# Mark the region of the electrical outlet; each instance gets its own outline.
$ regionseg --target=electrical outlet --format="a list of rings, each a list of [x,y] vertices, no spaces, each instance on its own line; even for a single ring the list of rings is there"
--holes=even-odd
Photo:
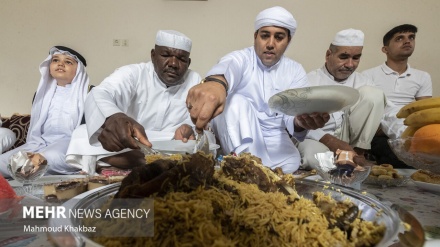
[[[128,47],[128,39],[122,39],[121,42],[121,46]]]
[[[119,39],[113,39],[113,46],[121,46],[121,40]]]

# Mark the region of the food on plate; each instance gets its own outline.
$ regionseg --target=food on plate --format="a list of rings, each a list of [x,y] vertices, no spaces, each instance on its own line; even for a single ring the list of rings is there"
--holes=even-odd
[[[376,165],[372,166],[371,172],[370,172],[369,176],[376,177],[377,177],[380,179],[398,179],[403,177],[395,170],[391,164],[382,164],[380,165]]]
[[[384,187],[387,186],[398,186],[404,184],[407,180],[404,176],[400,175],[397,170],[395,170],[391,164],[382,164],[380,165],[376,165],[372,166],[371,172],[365,181],[367,183],[380,185]]]
[[[215,162],[213,156],[200,153],[184,155],[182,161],[166,160],[158,160],[149,165],[134,168],[130,174],[124,179],[115,197],[120,198],[138,198],[144,196],[154,198],[154,237],[120,238],[112,237],[125,230],[120,219],[116,218],[102,220],[98,218],[84,219],[84,225],[96,226],[100,231],[99,236],[90,235],[93,240],[105,246],[111,245],[126,246],[348,246],[373,246],[381,240],[385,231],[385,225],[361,219],[359,207],[348,200],[338,201],[320,191],[314,193],[313,198],[308,199],[281,189],[287,186],[284,178],[278,176],[268,168],[262,165],[260,159],[249,154],[242,154],[238,156],[224,156],[218,171],[214,169]],[[138,231],[146,231],[144,226],[133,227]],[[137,208],[149,207],[142,203]],[[102,207],[109,207],[111,201]]]
[[[88,181],[86,178],[76,178],[74,179],[68,179],[70,180],[55,183],[43,184],[43,188],[45,199],[48,201],[62,201],[70,199],[86,191],[87,191],[87,187]]]
[[[409,151],[413,153],[422,153],[434,155],[440,155],[440,124],[432,124],[421,127],[414,134],[413,138],[411,140],[411,145]]]
[[[146,164],[148,164],[152,163],[157,160],[164,159],[176,160],[177,161],[182,159],[182,155],[180,154],[172,154],[168,155],[160,154],[153,154],[151,155],[147,155],[145,156],[146,162]]]
[[[122,181],[120,190],[118,192],[115,196],[117,198],[134,198],[147,197],[156,193],[160,195],[169,192],[167,191],[186,188],[186,190],[192,190],[211,181],[214,170],[214,161],[212,155],[204,156],[199,152],[193,155],[185,156],[181,162],[169,159],[159,160],[144,166],[135,167],[127,177]]]
[[[91,190],[110,184],[120,182],[126,177],[124,176],[105,176],[101,175],[99,176],[94,176],[90,177],[88,181],[87,190]]]
[[[395,115],[399,118],[405,118],[409,116],[411,114],[418,111],[433,108],[440,108],[440,97],[435,97],[431,98],[415,101],[402,107],[398,113]]]
[[[419,170],[417,171],[411,175],[411,177],[413,180],[423,182],[436,184],[440,184],[440,175],[438,174],[436,174],[426,170]]]
[[[128,175],[131,171],[131,169],[122,169],[111,166],[103,166],[99,164],[97,164],[97,166],[96,170],[99,175],[106,176],[124,176]]]

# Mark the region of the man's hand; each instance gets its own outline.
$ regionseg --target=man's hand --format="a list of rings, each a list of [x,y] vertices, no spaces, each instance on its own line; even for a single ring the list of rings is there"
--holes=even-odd
[[[354,150],[348,143],[341,140],[332,135],[328,134],[325,134],[319,141],[328,147],[330,151],[334,152],[335,153],[337,149],[343,150],[346,151],[354,151]]]
[[[303,114],[296,116],[295,115],[294,124],[294,129],[299,132],[305,130],[314,130],[320,128],[322,128],[329,119],[330,117],[328,113],[313,113],[309,114]]]
[[[191,117],[192,122],[196,125],[196,129],[203,130],[210,120],[218,115],[223,112],[226,100],[226,92],[224,86],[217,82],[212,82],[206,81],[205,83],[199,84],[193,87],[189,90],[188,95],[186,101],[187,107]],[[221,80],[226,82],[225,78],[222,76],[210,76]]]
[[[152,146],[147,137],[145,131],[144,127],[137,122],[133,119],[122,113],[117,113],[107,118],[103,126],[103,130],[98,137],[98,139],[101,143],[104,149],[111,151],[119,151],[127,148],[136,149],[140,149],[134,138],[135,137],[142,143],[150,147]]]
[[[175,132],[174,139],[177,140],[181,140],[185,143],[189,141],[187,140],[195,140],[195,135],[193,130],[191,126],[187,124],[182,124]]]

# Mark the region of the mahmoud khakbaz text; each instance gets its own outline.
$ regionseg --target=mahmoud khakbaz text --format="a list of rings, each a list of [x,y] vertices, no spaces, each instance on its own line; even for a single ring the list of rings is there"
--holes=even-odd
[[[23,206],[23,218],[41,219],[50,218],[99,218],[103,217],[108,218],[133,219],[137,219],[148,218],[148,214],[150,213],[150,209],[136,208],[116,208],[103,210],[98,208],[94,209],[67,209],[63,206]]]

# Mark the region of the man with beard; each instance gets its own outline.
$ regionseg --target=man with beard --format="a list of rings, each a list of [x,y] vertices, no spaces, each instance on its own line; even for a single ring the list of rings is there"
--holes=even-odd
[[[347,29],[337,33],[326,52],[324,66],[307,74],[307,77],[311,86],[333,85],[351,87],[357,89],[360,95],[359,100],[347,110],[337,112],[330,114],[330,119],[322,129],[310,130],[303,142],[297,143],[297,146],[301,154],[304,168],[309,169],[317,166],[318,162],[314,156],[317,153],[322,153],[328,151],[336,152],[338,149],[348,151],[354,151],[356,154],[352,160],[357,164],[363,166],[372,164],[364,158],[366,150],[371,148],[370,144],[379,125],[382,117],[385,105],[385,97],[383,91],[373,86],[373,83],[366,77],[355,71],[359,64],[361,57],[363,48],[364,34],[361,30]]]
[[[193,121],[198,128],[203,128],[212,117],[212,127],[220,142],[223,151],[227,154],[231,152],[239,153],[248,152],[261,158],[263,164],[271,168],[280,168],[286,173],[291,173],[297,170],[300,164],[300,154],[290,139],[288,132],[301,142],[304,138],[308,129],[315,129],[323,126],[328,119],[328,113],[317,113],[303,114],[295,117],[276,113],[269,108],[268,102],[271,96],[288,89],[304,87],[308,86],[306,74],[300,63],[288,58],[284,54],[296,30],[297,24],[291,13],[281,7],[277,6],[260,11],[255,20],[253,36],[254,40],[253,46],[226,54],[209,72],[203,83],[192,88],[188,94],[187,103]]]
[[[139,149],[135,137],[142,143],[151,147],[150,140],[169,140],[173,139],[186,141],[190,139],[195,139],[191,120],[187,111],[185,101],[189,89],[201,81],[199,74],[189,69],[192,41],[183,34],[172,30],[161,30],[157,32],[155,47],[151,51],[151,62],[134,64],[121,67],[108,77],[99,85],[93,88],[87,97],[85,112],[86,127],[82,126],[76,130],[69,147],[67,161],[86,172],[94,173],[94,164],[99,160],[119,168],[131,168],[145,163],[145,156]]]
[[[404,106],[414,101],[432,97],[432,83],[430,75],[426,72],[412,68],[408,65],[408,60],[415,48],[415,42],[417,29],[414,25],[404,24],[395,27],[386,33],[383,38],[383,43],[382,52],[386,54],[387,58],[386,62],[379,66],[364,71],[363,74],[370,78],[377,87],[382,88],[387,98],[391,103],[387,107],[381,123],[381,127],[378,132],[372,143],[372,153],[379,162],[383,162],[390,163],[399,167],[405,167],[405,165],[396,158],[390,150],[386,142],[388,138],[394,139],[399,137],[406,128],[403,124],[403,119],[396,118],[396,113]]]

